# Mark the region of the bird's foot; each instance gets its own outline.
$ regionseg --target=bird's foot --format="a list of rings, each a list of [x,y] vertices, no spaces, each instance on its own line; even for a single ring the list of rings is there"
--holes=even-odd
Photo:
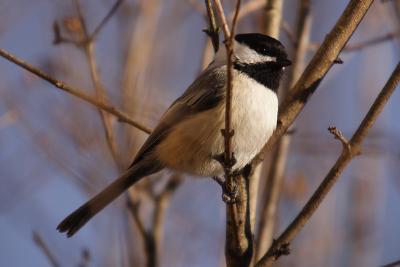
[[[214,180],[221,186],[222,192],[222,199],[225,203],[229,204],[233,204],[236,203],[238,196],[238,189],[234,181],[234,178],[237,177],[236,172],[232,174],[232,178],[230,182],[226,181],[227,180],[223,178],[218,176],[213,177]]]

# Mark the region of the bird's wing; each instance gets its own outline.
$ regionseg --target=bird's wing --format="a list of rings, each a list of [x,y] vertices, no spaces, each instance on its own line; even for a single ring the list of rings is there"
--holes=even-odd
[[[159,123],[142,146],[131,165],[132,166],[144,158],[149,152],[153,151],[154,147],[164,139],[170,131],[174,125],[193,115],[214,108],[224,97],[224,87],[226,83],[226,66],[222,66],[204,70],[200,75],[179,98],[174,101],[161,118]]]

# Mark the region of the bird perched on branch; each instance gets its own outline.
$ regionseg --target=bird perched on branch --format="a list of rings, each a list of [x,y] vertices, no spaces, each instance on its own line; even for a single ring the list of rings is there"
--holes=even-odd
[[[217,176],[223,174],[223,167],[215,158],[224,152],[224,138],[221,134],[225,121],[225,109],[227,81],[227,66],[226,53],[220,49],[217,53],[215,59],[199,76],[179,98],[172,103],[139,151],[129,168],[118,178],[103,190],[63,220],[56,228],[61,232],[66,232],[68,237],[73,235],[94,216],[130,187],[144,177],[157,172],[165,168],[198,176]],[[277,92],[285,67],[291,64],[284,47],[279,41],[271,37],[256,33],[237,34],[234,39],[232,91],[231,126],[234,131],[231,149],[235,154],[236,162],[232,169],[239,171],[243,168],[258,154],[273,132],[276,127],[278,110],[278,103]]]

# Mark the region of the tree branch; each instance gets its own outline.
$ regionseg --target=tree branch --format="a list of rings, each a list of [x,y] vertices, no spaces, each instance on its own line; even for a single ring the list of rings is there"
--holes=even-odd
[[[146,133],[151,133],[151,129],[133,120],[125,113],[119,110],[113,106],[100,100],[96,98],[86,94],[66,84],[61,81],[54,78],[49,75],[41,70],[27,63],[4,50],[0,48],[0,56],[17,65],[30,72],[51,84],[57,88],[70,94],[84,101],[104,110],[118,118],[119,121],[124,122],[131,125],[140,130]]]
[[[308,100],[315,91],[320,83],[337,59],[341,50],[342,50],[357,27],[373,2],[373,0],[351,0],[339,19],[318,50],[297,82],[291,90],[291,92],[285,99],[282,104],[278,118],[278,123],[277,128],[262,150],[260,154],[253,160],[252,164],[257,165],[262,161],[266,152],[270,150],[277,141],[282,137],[301,111]]]
[[[266,0],[264,19],[265,17],[264,24],[264,31],[266,34],[276,38],[278,39],[281,26],[282,11],[283,1],[281,0]]]
[[[92,33],[88,38],[89,41],[92,41],[96,38],[103,28],[118,9],[122,3],[124,1],[122,0],[117,0],[111,8],[107,14],[102,20]]]
[[[305,225],[317,209],[325,197],[337,181],[342,172],[353,158],[359,154],[362,141],[364,140],[368,132],[373,125],[399,83],[400,79],[400,61],[366,115],[353,136],[349,142],[344,137],[336,128],[330,128],[330,130],[344,145],[344,147],[341,154],[334,165],[330,170],[318,188],[306,204],[298,215],[280,236],[277,240],[275,240],[268,251],[256,265],[256,267],[264,267],[271,266],[275,260],[279,258],[282,248],[287,248],[289,244]]]
[[[47,258],[48,259],[51,266],[54,267],[59,267],[61,266],[48,246],[43,239],[40,234],[33,230],[32,235],[33,240]]]
[[[109,20],[116,11],[122,1],[118,0],[111,9],[105,17],[96,28],[94,32],[89,35],[88,32],[86,22],[82,13],[80,4],[80,0],[75,0],[74,2],[82,30],[82,39],[76,43],[77,47],[83,46],[85,55],[88,62],[89,67],[92,81],[96,93],[96,97],[102,101],[106,101],[107,98],[105,90],[103,84],[102,86],[100,75],[98,71],[97,62],[94,52],[95,36],[100,33],[101,30]],[[107,143],[109,149],[114,162],[117,167],[121,170],[123,169],[122,162],[118,158],[118,153],[111,120],[109,116],[106,112],[99,108],[98,110],[103,126]],[[57,40],[57,35],[55,31],[56,38]],[[64,40],[61,37],[60,40]]]
[[[211,0],[205,0],[205,3],[208,17],[209,21],[209,25],[208,29],[202,30],[210,37],[214,50],[215,54],[218,51],[219,47],[219,32],[220,30],[217,24],[216,18],[214,12],[213,6],[211,2]]]
[[[234,157],[230,147],[230,140],[233,134],[233,130],[231,130],[230,120],[231,112],[230,102],[232,86],[232,63],[234,31],[238,16],[240,5],[240,1],[237,2],[235,13],[232,24],[232,30],[230,31],[225,18],[223,9],[219,0],[216,0],[216,6],[221,22],[221,26],[223,30],[225,38],[225,45],[227,53],[227,100],[225,112],[225,128],[223,132],[225,141],[224,167],[225,173],[225,187],[231,189],[236,188],[238,194],[233,202],[227,202],[226,211],[226,230],[225,253],[226,263],[228,267],[245,267],[250,265],[253,253],[253,236],[250,223],[249,190],[249,182],[248,178],[250,174],[250,168],[245,168],[245,174],[233,177],[231,170]]]
[[[138,201],[133,201],[131,197],[128,197],[128,201],[127,205],[130,211],[141,236],[143,244],[145,248],[146,258],[147,262],[146,267],[155,267],[159,266],[159,252],[161,244],[163,234],[162,233],[166,210],[173,194],[180,185],[182,181],[182,177],[174,173],[169,179],[167,183],[163,189],[159,194],[155,195],[151,195],[154,205],[152,212],[152,223],[150,229],[146,229],[141,218],[139,214],[140,202]]]
[[[358,51],[386,42],[395,40],[395,39],[400,37],[400,32],[390,32],[386,34],[381,36],[375,37],[369,40],[362,42],[354,44],[349,44],[344,47],[343,51],[346,52],[354,52]],[[309,49],[312,50],[316,50],[319,46],[319,44],[315,43],[313,43],[309,45]]]

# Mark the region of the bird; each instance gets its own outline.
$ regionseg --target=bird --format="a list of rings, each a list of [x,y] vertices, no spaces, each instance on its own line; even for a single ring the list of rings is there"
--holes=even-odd
[[[123,174],[104,189],[64,219],[57,227],[58,231],[71,237],[92,218],[130,187],[145,177],[165,169],[196,176],[211,177],[219,176],[224,173],[223,167],[215,158],[224,152],[224,138],[221,133],[225,123],[225,114],[227,82],[227,56],[225,50],[219,49],[210,65],[203,71],[199,75],[183,94],[173,102],[160,119],[157,125],[137,153],[132,163]],[[231,111],[231,127],[234,131],[231,148],[235,156],[234,170],[242,170],[261,150],[276,128],[278,112],[278,98],[277,93],[286,67],[291,64],[285,48],[280,41],[270,36],[258,33],[242,33],[234,35]]]

